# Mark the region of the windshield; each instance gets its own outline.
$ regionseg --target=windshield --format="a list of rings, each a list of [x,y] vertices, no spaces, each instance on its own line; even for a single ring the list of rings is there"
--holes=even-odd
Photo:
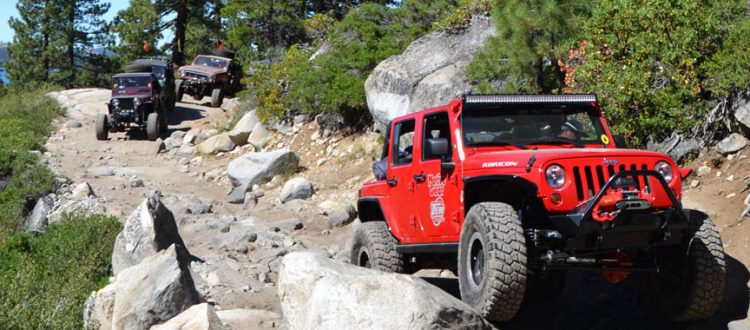
[[[604,132],[595,109],[589,107],[558,105],[554,106],[510,105],[499,107],[464,110],[461,117],[464,142],[466,147],[487,146],[509,146],[524,147],[532,145],[545,144],[582,146],[584,144],[601,144],[602,136]]]
[[[197,56],[193,64],[196,65],[200,65],[213,67],[218,68],[224,68],[228,65],[227,64],[228,61],[211,57],[199,56]]]
[[[114,79],[114,88],[140,87],[151,87],[147,85],[152,81],[149,77],[120,77]]]

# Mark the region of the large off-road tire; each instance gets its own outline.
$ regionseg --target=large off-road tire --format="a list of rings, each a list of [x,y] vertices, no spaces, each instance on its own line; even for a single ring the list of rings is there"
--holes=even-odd
[[[109,129],[108,124],[108,117],[107,115],[103,113],[99,113],[97,116],[95,125],[96,135],[97,140],[107,140],[108,136]]]
[[[213,51],[213,55],[226,58],[233,59],[235,59],[234,58],[236,54],[234,51],[228,50],[224,50],[216,49]]]
[[[467,214],[462,229],[459,243],[458,270],[459,286],[462,300],[482,313],[484,317],[494,321],[508,321],[516,315],[522,304],[526,290],[527,274],[527,263],[525,239],[521,223],[515,210],[509,205],[497,202],[484,202],[473,205]]]
[[[682,245],[660,254],[659,260],[661,271],[653,276],[657,297],[663,309],[672,320],[679,321],[692,321],[705,319],[711,317],[718,309],[724,297],[725,280],[726,272],[723,247],[720,236],[712,219],[703,213],[692,210],[686,210],[686,216],[689,222],[689,229],[684,238]]]
[[[175,81],[175,88],[176,102],[182,102],[182,99],[184,95],[184,92],[181,90],[182,80],[179,79]]]
[[[214,107],[220,107],[223,101],[223,96],[222,89],[218,87],[217,87],[212,90],[211,101],[211,106]]]
[[[373,221],[364,223],[355,231],[351,254],[351,264],[382,271],[401,273],[404,269],[404,265],[402,255],[397,252],[395,248],[398,243],[389,230],[386,222],[382,221]]]
[[[131,64],[126,67],[125,70],[126,73],[148,73],[152,72],[152,68],[151,65],[143,64],[139,64],[135,63],[137,64]]]
[[[151,141],[155,141],[159,136],[160,133],[161,119],[158,113],[153,112],[148,115],[146,127],[147,139]]]

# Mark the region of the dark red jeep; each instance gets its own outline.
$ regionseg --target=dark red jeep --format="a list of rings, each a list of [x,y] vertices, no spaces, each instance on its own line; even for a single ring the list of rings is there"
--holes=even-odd
[[[689,169],[680,169],[666,154],[625,148],[622,136],[612,135],[594,95],[582,94],[557,95],[471,95],[442,106],[396,118],[389,124],[383,156],[387,166],[385,178],[362,186],[358,203],[361,225],[355,234],[351,258],[353,264],[386,271],[412,272],[421,268],[451,268],[457,273],[462,299],[493,321],[507,321],[516,315],[526,294],[531,290],[554,291],[563,287],[565,270],[589,270],[599,272],[610,282],[617,283],[633,272],[646,272],[651,278],[660,304],[672,319],[685,321],[707,318],[716,311],[723,297],[725,270],[723,247],[717,230],[711,219],[697,211],[683,209],[681,203],[681,179],[689,173]]]

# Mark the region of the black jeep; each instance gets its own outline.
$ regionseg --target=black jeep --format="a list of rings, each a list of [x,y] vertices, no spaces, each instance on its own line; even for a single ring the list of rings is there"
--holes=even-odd
[[[96,136],[98,140],[106,140],[109,132],[115,132],[124,131],[129,128],[145,129],[148,139],[153,141],[159,137],[159,133],[167,130],[167,123],[166,106],[162,103],[161,92],[163,88],[160,84],[158,79],[153,73],[124,73],[113,76],[113,84],[111,100],[108,104],[108,114],[101,113],[97,116],[96,125]]]
[[[176,94],[174,71],[173,65],[171,61],[158,58],[146,58],[142,59],[137,59],[130,63],[125,70],[126,73],[145,73],[149,72],[153,74],[158,81],[161,88],[161,95],[160,93],[161,102],[166,108],[168,112],[174,111],[177,99]]]

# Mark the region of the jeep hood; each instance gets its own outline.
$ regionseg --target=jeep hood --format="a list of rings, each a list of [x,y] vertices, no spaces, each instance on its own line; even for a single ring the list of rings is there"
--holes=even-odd
[[[208,66],[200,65],[187,65],[179,68],[180,72],[186,71],[190,71],[200,73],[207,74],[211,76],[215,76],[217,74],[221,73],[226,72],[226,68],[216,68]]]
[[[485,152],[480,149],[475,153],[467,153],[464,163],[464,171],[470,176],[472,171],[486,171],[495,169],[507,173],[528,173],[526,168],[531,163],[531,169],[546,166],[556,161],[566,164],[570,164],[583,159],[590,161],[594,159],[602,159],[596,162],[605,165],[654,163],[660,160],[668,161],[676,169],[674,163],[669,156],[656,152],[631,149],[604,149],[582,148],[556,148],[552,149],[532,150],[494,151]]]
[[[152,94],[151,88],[144,86],[142,87],[135,87],[117,88],[112,90],[111,98],[115,98],[146,98],[151,97],[151,92]]]

